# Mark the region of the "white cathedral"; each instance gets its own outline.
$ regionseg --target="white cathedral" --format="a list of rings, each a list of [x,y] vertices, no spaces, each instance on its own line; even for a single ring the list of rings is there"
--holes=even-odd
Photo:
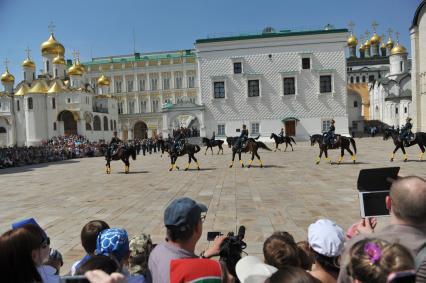
[[[75,134],[82,135],[92,141],[109,140],[118,126],[118,111],[116,99],[107,94],[109,90],[109,80],[103,75],[99,78],[96,90],[91,87],[84,75],[85,69],[77,56],[72,62],[64,60],[65,50],[63,45],[55,39],[53,32],[49,39],[41,44],[41,51],[43,59],[43,69],[41,74],[36,74],[36,64],[31,60],[28,51],[27,58],[22,62],[23,80],[15,85],[15,78],[9,71],[7,67],[0,80],[4,87],[4,91],[0,93],[0,147],[13,145],[24,146],[35,146],[52,137]]]

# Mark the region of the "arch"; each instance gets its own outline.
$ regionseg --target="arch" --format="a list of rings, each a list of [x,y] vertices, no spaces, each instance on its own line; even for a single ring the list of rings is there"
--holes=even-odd
[[[419,6],[418,6],[416,10],[413,18],[412,25],[410,28],[411,29],[417,26],[418,26],[418,21],[419,21],[421,16],[421,12],[423,8],[426,4],[426,1],[422,1]]]
[[[77,125],[78,113],[74,113],[70,111],[66,110],[62,111],[58,114],[58,121],[62,121],[64,124],[64,135],[67,136],[72,135],[76,135],[77,133]]]
[[[86,122],[86,131],[91,131],[92,129],[92,128],[91,124]]]
[[[103,118],[103,127],[104,131],[108,131],[108,119],[105,115]]]
[[[0,134],[2,134],[7,133],[7,132],[6,128],[2,127],[0,127]]]
[[[134,135],[134,139],[143,139],[149,137],[147,136],[148,128],[145,122],[141,121],[138,121],[134,126],[134,132],[133,130]]]
[[[95,115],[94,118],[93,125],[94,131],[101,131],[101,121],[99,117],[100,116]]]

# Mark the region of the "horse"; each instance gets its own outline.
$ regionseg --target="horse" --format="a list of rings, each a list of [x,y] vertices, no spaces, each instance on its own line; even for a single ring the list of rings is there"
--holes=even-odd
[[[249,138],[246,142],[246,144],[244,148],[242,148],[242,150],[238,152],[239,158],[240,163],[243,168],[244,164],[241,158],[241,152],[248,153],[246,152],[251,152],[252,154],[251,158],[249,162],[248,168],[250,168],[253,161],[255,155],[258,158],[260,165],[261,168],[263,168],[263,163],[258,153],[258,149],[261,148],[265,149],[269,151],[273,151],[271,149],[266,146],[263,142],[258,141],[257,142],[255,138]],[[229,168],[232,168],[234,163],[235,156],[237,152],[237,150],[235,146],[233,146],[232,149],[232,160],[230,165]]]
[[[341,148],[341,153],[337,163],[340,164],[343,158],[344,154],[344,150],[347,150],[351,155],[352,160],[355,165],[356,160],[356,156],[357,150],[355,140],[351,137],[347,137],[339,135],[334,136],[337,137],[337,141],[330,147],[330,145],[325,143],[324,139],[324,135],[320,134],[315,134],[310,137],[311,145],[312,147],[316,143],[318,143],[320,149],[320,153],[318,158],[315,164],[319,164],[323,153],[324,153],[327,160],[329,160],[328,155],[328,149],[336,149]],[[351,144],[354,150],[354,154],[350,148]]]
[[[239,136],[235,136],[233,137],[226,137],[227,145],[228,143],[228,148],[231,148],[231,145],[232,147],[237,140],[238,140]],[[258,140],[260,136],[259,134],[256,138],[253,138],[251,139]]]
[[[213,154],[213,147],[219,146],[218,154],[217,152],[218,156],[221,150],[223,156],[223,149],[222,144],[223,146],[224,141],[220,140],[212,140],[205,137],[204,138],[203,136],[202,141],[206,146],[205,156],[209,147],[211,150],[212,156]]]
[[[387,140],[391,137],[392,138],[395,145],[395,148],[392,153],[390,161],[392,162],[394,161],[395,153],[400,147],[404,155],[404,162],[408,161],[408,157],[406,153],[404,143],[401,138],[400,135],[399,131],[396,130],[391,128],[385,128],[383,136],[383,140]],[[414,140],[410,141],[408,145],[408,147],[417,144],[422,152],[419,155],[419,161],[423,160],[424,152],[425,154],[426,140],[426,133],[424,132],[416,132]]]
[[[273,151],[275,152],[278,150],[282,150],[278,148],[278,145],[285,142],[286,144],[285,150],[284,150],[285,152],[287,148],[289,144],[290,145],[292,149],[293,152],[294,150],[292,145],[292,141],[295,145],[296,143],[292,136],[279,136],[274,133],[272,133],[270,137],[270,139],[274,139],[276,145],[276,149]]]
[[[131,156],[133,160],[136,160],[137,153],[135,147],[132,145],[128,145],[127,147],[123,146],[120,146],[117,150],[117,152],[113,155],[112,156],[110,150],[107,150],[105,156],[106,162],[106,173],[109,174],[111,173],[111,169],[110,162],[113,160],[122,160],[124,164],[125,163],[124,171],[127,175],[129,172],[130,164],[129,160],[130,158],[129,157]]]
[[[197,169],[200,170],[199,164],[197,159],[195,157],[195,153],[199,152],[201,150],[200,146],[193,144],[185,143],[179,153],[177,153],[171,150],[173,143],[171,140],[167,140],[162,143],[162,148],[163,150],[168,152],[171,160],[171,166],[169,170],[170,171],[172,171],[175,166],[177,170],[181,169],[176,165],[176,161],[179,156],[183,156],[188,153],[188,163],[185,169],[186,172],[189,168],[191,163],[191,160],[194,160],[197,165]]]

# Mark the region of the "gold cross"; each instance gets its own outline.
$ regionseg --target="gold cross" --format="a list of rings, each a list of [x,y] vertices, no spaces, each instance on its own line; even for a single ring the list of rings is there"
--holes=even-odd
[[[8,64],[11,62],[7,59],[9,58],[5,58],[4,65],[5,63],[5,68],[8,69]]]
[[[354,29],[355,23],[353,21],[350,21],[348,24],[349,30],[350,28],[350,30],[352,34]]]
[[[52,21],[51,21],[48,26],[48,28],[51,34],[52,33],[53,35],[54,31],[55,27],[56,27]]]
[[[30,56],[30,51],[31,51],[27,45],[27,48],[25,50],[27,54],[27,58],[31,57]]]
[[[372,27],[375,34],[376,32],[376,30],[379,25],[375,20],[372,22]]]

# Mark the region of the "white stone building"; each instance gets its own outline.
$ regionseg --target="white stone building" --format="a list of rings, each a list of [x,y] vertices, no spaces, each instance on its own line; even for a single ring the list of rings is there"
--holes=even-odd
[[[398,43],[392,49],[389,57],[390,69],[388,74],[384,77],[377,79],[369,84],[370,102],[370,118],[373,120],[378,120],[389,126],[401,127],[401,126],[405,125],[407,117],[412,117],[413,112],[412,108],[411,75],[409,68],[409,63],[406,49]]]
[[[412,25],[410,31],[411,42],[412,70],[412,83],[413,105],[415,106],[413,116],[413,131],[419,131],[426,132],[426,15],[425,17],[426,9],[426,1],[422,1],[417,9],[413,18]]]
[[[7,69],[0,78],[5,90],[0,93],[0,146],[24,145],[29,146],[40,145],[42,141],[57,136],[76,134],[85,136],[90,140],[94,141],[111,139],[113,130],[117,128],[118,118],[117,100],[105,95],[96,95],[84,76],[85,70],[77,58],[74,62],[68,62],[70,66],[69,70],[64,58],[65,50],[64,46],[56,40],[52,32],[49,39],[41,44],[41,50],[43,61],[43,73],[37,76],[35,63],[28,57],[22,62],[23,80],[15,86],[15,78]]]
[[[94,89],[98,89],[97,84],[98,79],[101,75],[105,75],[111,83],[108,92],[118,100],[119,114],[119,135],[124,139],[139,139],[154,136],[161,133],[165,136],[172,133],[172,130],[181,127],[195,128],[204,135],[203,108],[199,94],[197,77],[198,73],[194,50],[183,50],[181,51],[170,51],[150,53],[137,53],[129,55],[94,58],[90,61],[83,64],[87,70],[87,78]]]
[[[205,107],[204,121],[206,128],[206,135],[210,136],[214,130],[219,137],[239,135],[242,124],[246,124],[252,136],[260,135],[267,140],[272,132],[278,133],[284,125],[287,134],[294,135],[298,138],[305,139],[310,135],[327,131],[332,118],[336,121],[336,133],[348,134],[345,46],[348,33],[347,29],[329,29],[299,32],[293,32],[288,30],[276,31],[271,28],[267,28],[259,34],[217,38],[200,39],[195,42],[197,53],[201,99]]]

